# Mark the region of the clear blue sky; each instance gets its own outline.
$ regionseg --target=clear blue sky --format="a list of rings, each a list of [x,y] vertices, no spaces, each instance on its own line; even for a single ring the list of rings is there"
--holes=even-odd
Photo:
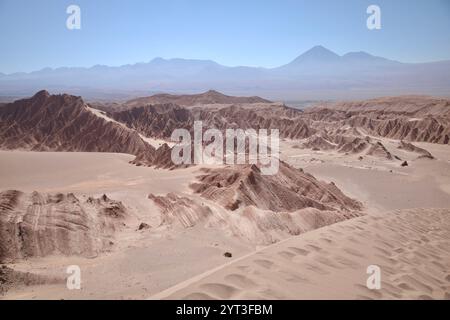
[[[350,51],[365,51],[377,55],[406,62],[420,62],[450,59],[450,0],[368,0],[324,1],[280,0],[104,0],[0,0],[0,72],[32,71],[47,67],[72,66],[91,66],[96,64],[117,65],[149,61],[155,57],[210,59],[229,66],[242,65],[272,67],[286,63],[313,46],[320,44],[340,54]],[[382,13],[382,30],[370,32],[366,27],[366,7],[371,4],[380,5]],[[71,3],[81,6],[82,29],[73,31],[66,29],[66,9]]]

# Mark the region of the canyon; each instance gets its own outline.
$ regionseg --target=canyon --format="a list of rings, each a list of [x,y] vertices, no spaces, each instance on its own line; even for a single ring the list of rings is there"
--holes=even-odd
[[[421,217],[444,231],[427,238],[438,246],[444,260],[434,261],[445,268],[450,263],[445,248],[448,209],[450,205],[450,99],[423,96],[390,97],[359,101],[319,103],[310,108],[299,110],[258,97],[232,97],[213,91],[191,95],[160,94],[121,102],[85,102],[83,98],[66,94],[52,95],[43,89],[31,97],[0,105],[0,263],[4,264],[3,298],[121,298],[180,297],[199,298],[298,298],[279,293],[277,277],[262,281],[253,271],[273,270],[282,260],[292,267],[297,263],[316,266],[318,270],[333,268],[357,272],[365,260],[348,256],[363,239],[358,230],[368,228],[371,241],[394,237],[389,231],[377,232],[377,221],[405,222],[405,227],[394,225],[405,238],[422,232]],[[204,164],[174,165],[170,155],[176,143],[170,139],[174,130],[183,129],[193,134],[195,121],[203,121],[203,131],[213,128],[225,133],[226,129],[278,129],[280,139],[279,169],[275,175],[263,175],[260,164]],[[445,297],[448,287],[442,279],[431,280],[419,284],[408,278],[404,281],[415,293],[406,293],[401,283],[383,296],[415,297],[424,296],[424,286],[436,288],[426,295],[435,298]],[[83,291],[66,291],[63,270],[69,265],[80,265],[83,277]],[[339,254],[338,265],[327,260],[314,247],[327,251],[341,240],[348,244]],[[286,281],[309,281],[315,277],[311,273],[305,280],[289,270],[280,270],[277,274]],[[359,289],[343,297],[379,298]],[[361,247],[357,250],[385,252],[391,249],[384,245],[377,249]],[[420,248],[423,256],[434,255],[423,242]],[[112,276],[118,281],[113,289],[107,283]],[[302,253],[309,246],[307,258],[294,258]],[[343,241],[340,226],[349,232]],[[233,253],[230,267],[225,253]],[[413,263],[405,253],[402,263]],[[278,245],[288,247],[272,253]],[[398,212],[398,220],[387,213]],[[229,280],[228,284],[222,284],[221,276]],[[403,239],[400,235],[398,247],[402,248]],[[315,238],[321,231],[328,235]],[[266,258],[257,260],[259,252]]]

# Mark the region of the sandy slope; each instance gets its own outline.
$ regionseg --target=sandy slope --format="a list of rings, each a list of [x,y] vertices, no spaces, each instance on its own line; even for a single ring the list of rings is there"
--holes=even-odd
[[[161,197],[173,192],[180,196],[192,198],[200,204],[205,203],[220,214],[224,214],[215,203],[192,193],[189,186],[201,172],[199,167],[172,171],[133,166],[128,163],[134,157],[129,155],[100,153],[6,152],[0,151],[0,186],[1,190],[16,189],[26,192],[60,192],[99,196],[105,193],[113,199],[123,201],[130,213],[126,228],[118,236],[114,250],[106,255],[93,259],[57,256],[19,261],[10,267],[18,271],[27,272],[52,278],[66,278],[65,267],[77,263],[83,270],[83,290],[68,291],[64,283],[12,288],[3,299],[24,298],[62,299],[146,298],[207,271],[214,273],[215,268],[247,254],[252,254],[256,246],[250,245],[222,230],[215,228],[205,228],[201,225],[185,229],[175,225],[160,225],[162,217],[159,208],[146,197],[151,193]],[[361,162],[357,156],[291,148],[288,142],[281,144],[283,154],[289,162],[327,181],[332,181],[349,196],[362,201],[369,212],[379,212],[416,207],[428,208],[439,207],[450,208],[450,147],[443,145],[420,143],[414,144],[431,152],[437,160],[417,159],[417,154],[397,149],[398,141],[384,139],[383,143],[393,153],[410,162],[410,166],[403,168],[399,166],[400,161],[390,161],[374,157],[365,157]],[[345,231],[348,237],[358,237],[359,226]],[[136,228],[140,222],[146,222],[152,227],[139,233]],[[361,283],[365,283],[365,271],[368,261],[357,262],[366,266],[360,271]],[[442,273],[432,266],[426,271],[439,276],[442,282]],[[308,239],[319,233],[322,229],[303,235]],[[229,259],[222,256],[225,251],[233,252],[233,258]],[[449,234],[448,229],[441,234],[443,242]],[[381,236],[390,230],[380,229],[377,233]],[[401,246],[403,250],[408,250],[409,243]],[[258,296],[271,297],[270,292]],[[370,245],[370,238],[361,242]],[[315,240],[320,246],[325,245],[319,240]],[[392,258],[401,262],[395,254]],[[279,239],[286,237],[273,234]],[[236,298],[247,297],[236,294]],[[440,253],[443,260],[447,257]]]
[[[293,237],[235,261],[213,271],[179,284],[152,297],[156,299],[164,298],[175,299],[210,299],[353,299],[450,299],[450,209],[411,209],[356,218],[318,229],[299,236]],[[381,269],[381,290],[369,290],[366,285],[367,275],[366,270],[369,265],[378,265]]]
[[[125,221],[127,226],[117,235],[112,252],[94,259],[74,256],[53,256],[23,260],[9,266],[15,270],[50,277],[65,278],[67,265],[80,265],[82,272],[83,290],[68,291],[65,282],[34,287],[12,288],[3,299],[25,298],[60,299],[143,298],[228,261],[222,254],[227,251],[233,252],[234,258],[249,252],[255,247],[244,243],[240,240],[212,229],[196,228],[185,229],[173,226],[161,225],[161,215],[158,209],[148,197],[149,194],[164,195],[171,192],[192,194],[189,185],[196,178],[198,167],[171,171],[130,165],[128,162],[135,157],[131,155],[103,153],[39,152],[0,151],[0,190],[16,189],[26,192],[38,191],[44,193],[73,193],[82,200],[86,196],[98,197],[104,194],[111,198],[123,202],[129,214]],[[150,229],[140,231],[136,230],[141,222],[149,223]]]

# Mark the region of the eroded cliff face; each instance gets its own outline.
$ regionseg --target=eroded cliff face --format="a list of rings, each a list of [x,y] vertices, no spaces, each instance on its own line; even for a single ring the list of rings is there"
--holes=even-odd
[[[336,128],[349,127],[362,129],[367,134],[401,140],[415,141],[448,144],[450,139],[450,100],[419,96],[407,97],[396,97],[384,98],[355,102],[350,102],[320,105],[305,111],[305,116],[313,121],[311,126],[316,127],[322,126],[329,128],[332,126]]]
[[[135,154],[144,153],[151,154],[154,149],[140,138],[139,134],[119,124],[101,118],[92,113],[80,97],[65,95],[51,95],[45,91],[41,91],[31,98],[16,101],[0,108],[0,149],[18,149],[38,151],[74,151],[97,152],[111,152]]]
[[[422,158],[435,159],[433,155],[427,150],[423,148],[418,147],[415,145],[414,144],[403,141],[400,141],[399,146],[398,144],[398,149],[405,150],[411,152],[417,153],[419,155],[418,158]]]
[[[204,169],[205,174],[198,177],[198,182],[191,185],[194,191],[203,197],[218,203],[230,210],[236,210],[250,205],[264,210],[279,211],[293,211],[305,208],[315,208],[321,210],[329,210],[356,211],[362,209],[362,204],[346,196],[332,183],[328,184],[318,180],[301,170],[293,168],[281,161],[278,173],[274,175],[263,175],[258,165],[230,166],[220,169]]]
[[[161,105],[155,105],[141,106],[123,111],[111,113],[111,115],[115,120],[124,124],[129,128],[135,130],[147,137],[162,138],[170,138],[173,131],[178,128],[191,129],[194,121],[194,117],[191,111],[174,104],[165,104]]]
[[[242,103],[246,104],[261,103],[270,103],[270,101],[256,96],[248,97],[238,97],[225,95],[214,90],[210,90],[200,94],[184,95],[158,94],[148,97],[143,97],[127,101],[123,106],[123,108],[132,108],[137,106],[152,105],[173,103],[182,106],[208,105],[209,104],[235,104]]]
[[[345,195],[332,183],[327,183],[319,181],[312,176],[290,166],[282,162],[278,173],[274,175],[263,175],[258,165],[227,166],[220,168],[203,169],[201,174],[191,186],[194,192],[194,196],[184,196],[171,193],[164,195],[149,194],[149,198],[160,208],[162,225],[178,226],[189,228],[199,225],[221,229],[236,236],[248,239],[251,243],[264,244],[269,244],[291,235],[296,234],[363,214],[363,207],[361,203]]]
[[[127,153],[137,155],[132,164],[168,169],[186,166],[174,166],[171,157],[171,146],[167,143],[155,148],[145,139],[169,139],[173,130],[183,128],[192,132],[194,121],[203,121],[203,129],[216,128],[222,131],[229,129],[279,129],[281,138],[299,140],[299,147],[373,156],[394,161],[396,157],[379,141],[370,136],[382,136],[401,140],[398,147],[424,157],[433,158],[429,152],[413,145],[407,140],[448,143],[450,107],[449,100],[424,97],[397,97],[347,103],[327,104],[302,111],[289,108],[281,104],[257,101],[253,103],[222,104],[182,107],[164,100],[162,105],[140,105],[139,99],[133,102],[136,106],[120,111],[101,111],[93,109],[80,98],[67,95],[51,95],[43,90],[31,98],[0,106],[0,148],[46,151],[86,151]],[[168,218],[163,221],[179,221],[185,228],[207,217],[209,221],[224,223],[236,234],[245,233],[242,228],[210,207],[199,204],[199,198],[212,202],[230,215],[237,214],[259,221],[253,232],[260,234],[265,230],[294,230],[289,225],[291,220],[306,210],[318,219],[324,214],[328,221],[349,217],[363,210],[361,203],[346,196],[334,185],[318,181],[312,176],[281,162],[279,172],[272,176],[262,176],[259,165],[229,166],[206,169],[191,186],[195,197],[186,197],[174,194],[151,196]],[[100,219],[104,210],[97,202],[82,202],[73,195],[41,195],[37,193],[26,195],[18,191],[4,191],[2,195],[2,237],[14,245],[9,249],[2,247],[4,257],[19,257],[46,255],[55,252],[66,254],[93,254],[102,250],[105,241],[113,232],[115,218]],[[59,227],[48,227],[47,221],[54,221]],[[85,239],[78,243],[75,239]]]
[[[161,168],[177,168],[169,161],[171,149],[168,144],[155,148],[146,139],[164,139],[168,141],[175,129],[185,128],[193,134],[194,121],[202,121],[204,130],[214,128],[224,131],[228,129],[278,129],[281,138],[296,139],[308,139],[301,145],[306,148],[325,150],[336,150],[347,153],[371,153],[389,158],[389,154],[383,151],[383,147],[369,140],[368,135],[385,137],[408,141],[421,141],[448,144],[450,135],[450,101],[446,99],[437,99],[426,97],[396,97],[354,102],[319,105],[305,111],[295,110],[280,104],[261,102],[245,104],[181,107],[173,103],[158,105],[147,105],[139,106],[139,99],[134,102],[135,107],[120,111],[106,112],[92,109],[79,97],[67,95],[51,95],[45,91],[41,91],[31,98],[0,106],[0,148],[42,151],[67,151],[118,152],[136,155],[136,159],[131,162],[137,165],[154,166]]]
[[[328,135],[338,135],[349,131],[358,129],[359,133],[401,140],[430,142],[434,143],[449,144],[450,134],[450,101],[446,99],[437,99],[429,97],[405,97],[384,98],[362,101],[319,105],[304,111],[295,110],[279,104],[267,103],[223,105],[203,107],[186,108],[171,104],[155,106],[144,106],[134,109],[111,113],[116,120],[126,123],[130,127],[147,136],[154,137],[169,138],[172,131],[176,128],[183,128],[191,130],[195,120],[202,121],[205,128],[216,128],[222,130],[229,128],[252,129],[279,129],[281,138],[304,139],[326,131]]]
[[[42,194],[37,192],[25,193],[16,190],[0,191],[0,262],[4,262],[33,257],[42,257],[55,254],[70,255],[79,255],[89,257],[95,256],[111,247],[114,239],[114,233],[121,228],[123,219],[128,215],[122,203],[110,199],[105,195],[99,198],[89,198],[81,200],[73,194]]]
[[[268,245],[292,235],[297,235],[301,233],[361,215],[360,211],[345,212],[337,210],[320,210],[303,203],[302,209],[287,211],[280,211],[264,210],[252,205],[242,206],[238,209],[231,210],[211,201],[207,201],[195,198],[182,196],[172,193],[164,195],[149,195],[149,199],[155,203],[161,212],[161,222],[163,226],[171,228],[180,227],[184,229],[200,226],[212,228],[255,244]]]

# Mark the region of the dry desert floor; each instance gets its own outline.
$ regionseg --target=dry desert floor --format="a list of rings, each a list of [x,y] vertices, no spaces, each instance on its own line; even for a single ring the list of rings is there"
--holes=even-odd
[[[367,156],[360,160],[357,156],[296,148],[298,141],[283,140],[281,146],[282,159],[321,180],[332,181],[347,195],[362,202],[365,208],[366,215],[285,239],[268,246],[255,245],[234,235],[201,225],[185,228],[162,224],[159,209],[148,198],[148,194],[163,195],[169,193],[197,198],[189,187],[199,173],[200,167],[172,170],[165,170],[134,166],[128,163],[134,156],[122,154],[94,153],[0,151],[0,190],[11,190],[72,193],[81,198],[91,195],[98,196],[104,194],[125,204],[130,214],[125,229],[117,236],[115,248],[102,255],[90,257],[69,257],[53,256],[42,258],[32,258],[7,265],[15,270],[51,277],[56,280],[48,284],[12,287],[1,299],[139,299],[176,298],[259,299],[310,299],[323,298],[350,299],[354,298],[373,299],[450,298],[450,146],[419,142],[415,144],[431,152],[436,160],[416,159],[416,155],[397,149],[398,141],[378,138],[393,153],[408,161],[410,166],[400,167],[399,162]],[[68,290],[65,283],[66,269],[70,265],[80,265],[82,272],[82,290]],[[381,268],[382,290],[370,290],[365,286],[367,277],[366,269],[370,265],[377,265]],[[150,232],[136,230],[141,221],[150,225]],[[232,258],[223,257],[224,252],[232,252]]]

